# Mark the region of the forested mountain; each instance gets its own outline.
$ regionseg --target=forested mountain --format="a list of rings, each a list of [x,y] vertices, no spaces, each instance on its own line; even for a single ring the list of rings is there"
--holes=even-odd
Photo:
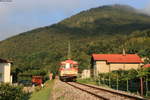
[[[93,53],[121,53],[123,47],[125,48],[127,53],[136,53],[143,57],[150,57],[150,16],[143,14],[139,12],[135,9],[131,7],[122,5],[113,5],[109,6],[102,6],[97,8],[93,8],[86,11],[81,12],[78,14],[64,20],[56,24],[36,29],[26,32],[20,34],[12,37],[0,42],[0,57],[3,58],[12,60],[14,62],[13,65],[12,72],[15,76],[25,74],[44,74],[48,71],[56,72],[59,66],[59,62],[66,59],[67,55],[68,41],[72,42],[71,43],[71,54],[73,59],[79,62],[80,71],[85,68],[89,68],[90,64],[90,55]]]

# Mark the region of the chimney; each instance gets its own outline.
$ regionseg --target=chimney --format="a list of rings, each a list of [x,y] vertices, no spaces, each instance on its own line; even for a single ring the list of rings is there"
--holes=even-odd
[[[127,55],[126,54],[124,47],[123,50],[123,56]]]

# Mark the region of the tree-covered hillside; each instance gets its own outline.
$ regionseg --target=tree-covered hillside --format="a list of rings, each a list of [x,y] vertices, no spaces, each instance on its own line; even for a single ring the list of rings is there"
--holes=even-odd
[[[104,6],[97,8],[93,8],[66,19],[58,23],[53,25],[40,28],[23,33],[0,42],[0,57],[3,58],[12,60],[14,62],[12,72],[15,78],[19,75],[33,74],[35,75],[39,74],[44,75],[49,71],[56,72],[59,66],[59,62],[66,59],[67,57],[68,41],[71,41],[71,54],[73,59],[79,62],[79,68],[81,72],[85,68],[89,68],[90,64],[90,55],[93,53],[121,53],[123,47],[125,48],[127,53],[137,53],[144,58],[145,56],[150,57],[150,16],[137,12],[134,8],[126,6],[118,5],[113,5],[111,6]]]

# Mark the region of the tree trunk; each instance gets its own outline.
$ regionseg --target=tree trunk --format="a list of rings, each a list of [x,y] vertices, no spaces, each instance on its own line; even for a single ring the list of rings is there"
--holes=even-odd
[[[141,76],[140,80],[140,84],[141,92],[141,96],[143,96],[143,78]]]
[[[148,89],[148,76],[146,76],[146,95],[147,97]]]

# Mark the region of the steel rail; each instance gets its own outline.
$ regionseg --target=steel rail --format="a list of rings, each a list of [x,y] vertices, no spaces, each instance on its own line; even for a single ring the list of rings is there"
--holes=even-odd
[[[83,91],[88,93],[96,97],[100,98],[104,100],[110,100],[110,99],[96,94],[94,93],[81,88],[71,84],[67,82],[66,81],[67,84],[73,87]]]
[[[77,82],[72,82],[74,83],[85,86],[95,89],[103,91],[114,94],[115,95],[117,95],[123,97],[131,98],[133,100],[149,100],[147,99],[146,99],[140,96],[136,96],[124,93],[119,92],[115,90],[110,90],[99,87],[93,86],[94,85],[89,85]],[[71,84],[72,83],[69,83],[65,82],[68,84],[74,87],[86,92],[95,96],[99,98],[101,98],[105,100],[109,100],[111,99],[95,94],[97,93],[90,92],[81,88]]]
[[[118,95],[126,97],[135,99],[136,100],[148,100],[142,97],[131,95],[119,92],[115,90],[110,90],[102,88],[89,85],[77,82],[75,83],[86,86],[100,90],[112,93]]]

